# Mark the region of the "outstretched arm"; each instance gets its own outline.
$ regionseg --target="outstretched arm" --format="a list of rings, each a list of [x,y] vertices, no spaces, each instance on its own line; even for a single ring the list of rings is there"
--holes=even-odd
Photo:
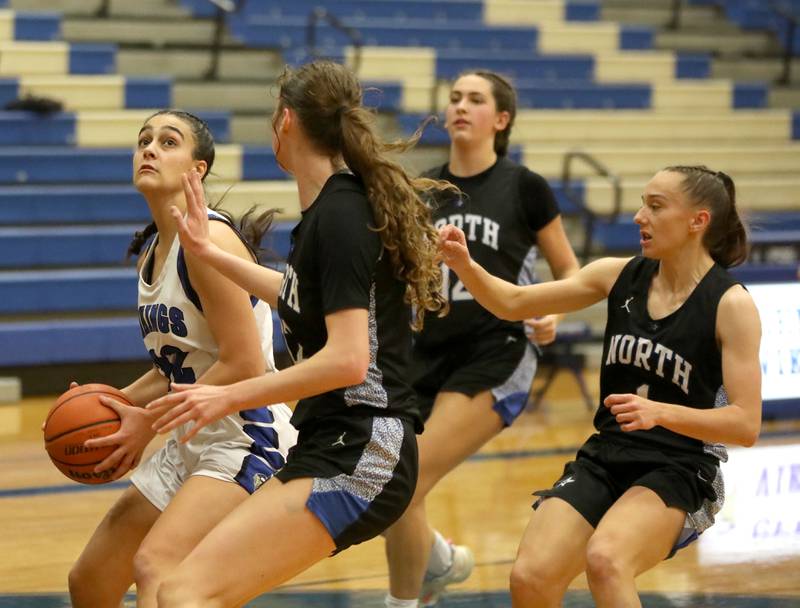
[[[463,232],[455,226],[447,225],[440,229],[439,246],[443,261],[458,274],[460,280],[480,304],[501,319],[516,321],[531,317],[575,311],[589,306],[607,297],[618,276],[629,260],[618,258],[604,258],[596,261],[560,280],[527,286],[518,286],[491,275],[470,257]]]
[[[184,250],[208,264],[249,293],[268,303],[273,308],[277,307],[278,296],[283,276],[280,272],[253,263],[225,251],[213,243],[209,236],[209,224],[201,180],[198,172],[189,172],[183,176],[184,191],[187,205],[187,213],[184,218],[176,207],[171,207],[171,213],[177,225],[180,241]]]
[[[325,316],[328,337],[325,346],[312,356],[286,369],[224,386],[194,385],[173,385],[173,392],[149,405],[148,411],[159,417],[153,427],[161,434],[189,421],[196,423],[180,441],[186,442],[202,427],[229,414],[263,405],[296,400],[347,386],[360,384],[365,379],[369,363],[368,313],[366,309],[345,309]]]

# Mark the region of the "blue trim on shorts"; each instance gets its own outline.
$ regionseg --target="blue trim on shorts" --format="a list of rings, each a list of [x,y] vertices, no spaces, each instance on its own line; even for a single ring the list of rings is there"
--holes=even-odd
[[[329,532],[334,541],[351,525],[357,521],[370,505],[368,501],[342,490],[324,492],[312,492],[306,503],[309,510],[317,516]]]
[[[250,494],[251,494],[267,481],[275,474],[277,470],[256,455],[252,454],[246,456],[243,461],[241,469],[233,479]]]
[[[524,410],[528,400],[529,392],[518,392],[510,395],[494,403],[493,408],[501,418],[506,427],[511,426],[516,419]]]
[[[243,420],[250,422],[258,422],[271,424],[275,422],[274,414],[272,412],[268,407],[259,407],[240,411],[239,414]]]
[[[695,529],[683,527],[678,539],[668,555],[665,559],[669,559],[676,555],[678,551],[685,548],[697,540],[700,535]]]

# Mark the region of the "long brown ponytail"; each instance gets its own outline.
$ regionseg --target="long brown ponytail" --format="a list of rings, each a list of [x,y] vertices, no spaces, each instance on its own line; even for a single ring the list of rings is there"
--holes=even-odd
[[[406,301],[415,307],[414,329],[421,329],[425,311],[445,313],[448,302],[441,292],[442,279],[440,266],[435,262],[438,236],[432,222],[430,209],[423,199],[436,191],[457,190],[446,182],[422,178],[411,179],[401,165],[388,157],[388,153],[403,151],[413,146],[419,138],[419,133],[410,139],[391,143],[382,142],[376,132],[374,114],[362,106],[362,90],[355,75],[342,65],[325,61],[308,63],[294,71],[287,69],[279,80],[280,100],[278,108],[289,107],[297,114],[304,131],[319,150],[334,157],[340,155],[349,169],[363,180],[383,245],[389,255],[396,276],[406,283]]]

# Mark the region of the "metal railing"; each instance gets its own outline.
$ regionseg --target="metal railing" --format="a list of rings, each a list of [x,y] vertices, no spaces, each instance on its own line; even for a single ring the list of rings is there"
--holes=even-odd
[[[347,25],[335,15],[323,7],[317,7],[308,14],[306,29],[306,52],[308,56],[317,59],[324,58],[317,46],[317,29],[320,22],[324,22],[343,33],[350,41],[353,48],[353,62],[351,66],[352,71],[357,75],[361,65],[361,58],[363,43],[363,38],[360,31],[353,27]]]
[[[673,0],[672,5],[672,15],[670,21],[665,25],[669,29],[676,30],[680,28],[681,22],[682,13],[683,5],[683,0]]]
[[[244,0],[237,3],[235,0],[207,0],[216,7],[215,18],[215,26],[210,47],[211,55],[209,68],[204,75],[204,80],[218,80],[219,70],[220,57],[225,34],[225,28],[228,15],[240,10],[244,4]]]
[[[590,154],[581,150],[569,150],[563,158],[562,169],[562,188],[565,195],[575,206],[583,218],[585,231],[583,246],[580,254],[583,264],[588,263],[591,253],[595,228],[599,219],[603,219],[609,223],[614,223],[618,218],[621,212],[622,200],[622,185],[621,178],[612,172],[602,163]],[[572,165],[575,160],[580,160],[592,168],[597,175],[605,178],[611,183],[613,194],[613,204],[611,214],[600,214],[589,208],[584,199],[574,187],[572,176]]]
[[[787,31],[786,42],[783,55],[783,63],[781,76],[776,81],[777,84],[789,85],[791,81],[791,72],[794,53],[794,44],[800,16],[791,6],[783,2],[772,0],[768,0],[768,7],[777,15],[786,21]]]
[[[204,79],[209,80],[216,80],[218,77],[220,56],[224,39],[227,16],[240,10],[246,0],[206,0],[216,8],[214,20],[215,24],[214,29],[209,47],[211,54],[209,67],[204,74]],[[93,15],[97,18],[109,18],[111,10],[111,0],[101,0],[97,10]]]

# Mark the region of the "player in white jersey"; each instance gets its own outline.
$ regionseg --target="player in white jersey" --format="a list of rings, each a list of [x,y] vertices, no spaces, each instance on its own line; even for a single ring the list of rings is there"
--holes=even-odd
[[[152,416],[143,406],[168,392],[172,382],[200,382],[221,385],[275,371],[272,350],[272,317],[269,305],[251,296],[195,257],[182,251],[169,207],[186,208],[182,179],[187,170],[206,176],[214,160],[214,141],[204,121],[182,111],[162,111],[150,117],[141,129],[133,162],[135,185],[148,202],[154,222],[134,239],[130,252],[138,254],[149,235],[156,234],[139,261],[138,316],[144,342],[154,364],[152,369],[123,389],[136,408],[109,399],[104,402],[118,412],[123,420],[119,432],[90,444],[120,446],[97,469],[114,471],[115,480],[136,466],[146,445],[154,437]],[[138,606],[155,606],[158,584],[195,546],[211,528],[284,465],[289,448],[296,442],[297,434],[289,422],[291,411],[284,403],[237,412],[205,427],[187,442],[184,436],[191,424],[175,430],[164,445],[131,476],[132,483],[102,521],[70,573],[69,584],[73,607],[118,606],[131,583],[136,583]],[[224,216],[210,211],[211,239],[222,249],[249,262],[255,261],[254,249]],[[251,225],[255,247],[270,217],[264,214]]]

